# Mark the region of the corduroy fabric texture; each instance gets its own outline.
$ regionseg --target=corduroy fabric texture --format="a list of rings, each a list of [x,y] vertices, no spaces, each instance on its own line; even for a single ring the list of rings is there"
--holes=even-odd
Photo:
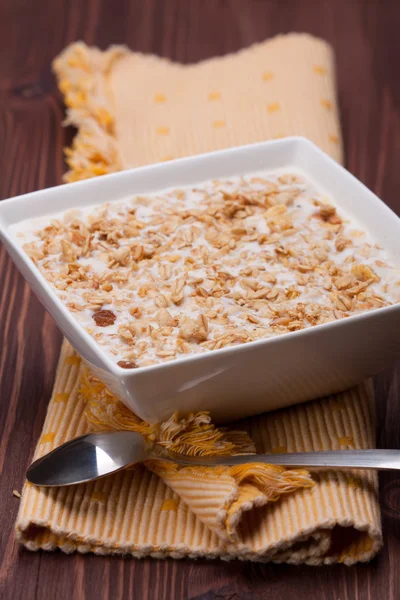
[[[95,483],[68,488],[39,489],[25,483],[16,528],[18,538],[29,550],[61,548],[64,552],[127,553],[135,556],[232,558],[309,564],[352,563],[369,560],[382,545],[376,474],[364,472],[341,473],[327,472],[315,475],[312,488],[307,474],[273,473],[267,482],[265,471],[258,478],[255,468],[247,477],[229,469],[168,469],[150,464],[113,475]],[[68,108],[68,120],[79,129],[72,148],[67,151],[69,168],[66,180],[80,179],[134,166],[275,137],[297,134],[309,137],[338,160],[342,160],[332,52],[325,43],[305,35],[290,35],[279,37],[232,55],[185,67],[156,57],[139,55],[119,46],[103,52],[78,43],[67,48],[53,64]],[[238,428],[245,431],[254,442],[257,452],[275,452],[374,447],[373,391],[369,382],[337,396],[246,420]],[[87,419],[89,403],[102,404],[100,389],[86,377],[79,358],[65,341],[62,350],[53,394],[35,457],[40,456],[94,426]],[[117,422],[118,402],[114,400],[107,409],[110,423]],[[280,486],[276,497],[268,492],[275,484]]]

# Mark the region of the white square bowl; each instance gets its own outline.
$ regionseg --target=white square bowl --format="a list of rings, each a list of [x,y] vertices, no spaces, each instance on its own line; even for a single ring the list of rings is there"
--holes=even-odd
[[[400,219],[380,200],[351,174],[307,140],[302,138],[288,138],[282,140],[260,143],[130,170],[20,196],[0,203],[0,237],[21,273],[58,324],[64,335],[89,366],[130,409],[147,422],[163,421],[176,411],[183,415],[193,411],[209,411],[216,420],[225,421],[283,407],[343,390],[376,373],[400,354],[400,304],[371,311],[345,319],[274,337],[216,351],[184,357],[167,363],[131,370],[122,369],[109,358],[102,349],[76,321],[20,246],[9,227],[23,220],[45,216],[76,207],[102,203],[139,194],[155,192],[167,188],[195,184],[206,180],[290,167],[301,170],[318,188],[326,193],[376,239],[398,266],[400,262]]]

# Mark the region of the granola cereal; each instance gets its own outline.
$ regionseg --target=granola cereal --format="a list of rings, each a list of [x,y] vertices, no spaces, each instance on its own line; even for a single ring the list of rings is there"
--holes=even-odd
[[[72,211],[49,218],[20,223],[13,230],[27,253],[77,320],[123,369],[136,368],[168,361],[185,355],[209,351],[303,329],[395,303],[400,301],[400,272],[371,237],[324,196],[300,173],[280,171],[274,174],[261,173],[224,180],[209,181],[194,187],[177,189]]]

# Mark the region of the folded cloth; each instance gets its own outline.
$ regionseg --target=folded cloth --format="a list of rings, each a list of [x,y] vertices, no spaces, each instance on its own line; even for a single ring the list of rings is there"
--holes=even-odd
[[[315,564],[350,563],[369,560],[382,545],[376,474],[365,472],[322,472],[312,478],[303,471],[252,465],[248,468],[173,468],[161,463],[151,462],[89,484],[67,488],[39,489],[25,483],[16,525],[17,537],[28,549],[61,549],[66,552],[127,553],[139,557],[200,557]],[[124,47],[114,47],[105,52],[77,43],[68,47],[53,63],[68,109],[67,123],[75,125],[78,131],[72,146],[66,152],[68,165],[67,182],[135,166],[226,147],[294,134],[307,136],[340,162],[342,154],[335,89],[333,54],[328,44],[305,35],[291,35],[276,38],[232,55],[184,66],[160,58],[133,53]],[[103,384],[90,375],[68,343],[64,341],[51,402],[35,456],[41,456],[67,440],[91,429],[122,428],[141,431],[146,437],[177,451],[201,454],[247,452],[283,452],[374,447],[373,391],[370,382],[336,396],[246,420],[222,431],[213,426],[208,415],[200,414],[181,419],[175,416],[156,428],[142,422],[109,393]]]

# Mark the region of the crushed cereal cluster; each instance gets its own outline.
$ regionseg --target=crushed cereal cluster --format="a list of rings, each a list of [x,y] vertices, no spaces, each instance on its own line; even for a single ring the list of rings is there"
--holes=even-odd
[[[76,318],[121,367],[129,369],[168,361],[184,355],[215,350],[309,327],[389,305],[400,300],[399,271],[390,262],[386,254],[368,235],[343,215],[302,176],[284,172],[273,175],[262,174],[208,182],[193,188],[176,189],[65,213],[45,222],[19,224],[16,233],[25,250]]]

